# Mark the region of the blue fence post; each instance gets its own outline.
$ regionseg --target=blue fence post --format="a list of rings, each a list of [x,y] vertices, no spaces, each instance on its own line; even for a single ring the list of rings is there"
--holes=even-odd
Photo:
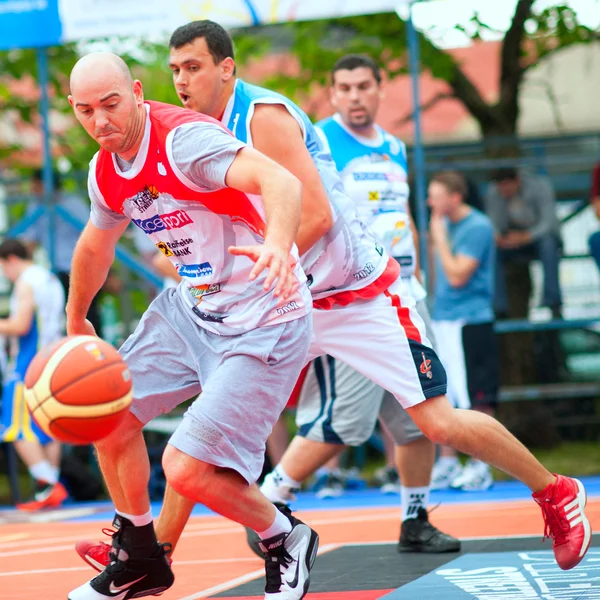
[[[44,200],[44,207],[48,215],[47,223],[49,244],[48,253],[51,266],[54,269],[56,265],[55,238],[55,220],[54,187],[50,141],[49,110],[48,85],[48,71],[47,50],[44,46],[36,49],[36,55],[38,79],[38,83],[40,90],[40,114],[42,118],[43,146],[43,153],[44,157],[43,168]]]
[[[420,53],[418,36],[412,20],[412,8],[413,0],[410,0],[407,5],[399,5],[396,11],[399,17],[405,20],[407,32],[407,37],[409,52],[409,62],[411,81],[413,109],[414,144],[413,149],[415,193],[416,201],[417,227],[419,235],[419,251],[421,267],[427,279],[428,273],[428,224],[426,184],[426,161],[422,138],[419,82],[420,74]]]

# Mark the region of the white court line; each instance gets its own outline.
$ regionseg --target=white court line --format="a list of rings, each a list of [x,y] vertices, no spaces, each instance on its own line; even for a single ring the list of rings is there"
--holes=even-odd
[[[224,591],[256,579],[259,577],[264,576],[265,570],[263,568],[242,576],[235,578],[224,583],[201,591],[185,597],[180,598],[179,600],[195,600]],[[320,555],[329,552],[342,546],[344,544],[329,544],[319,548],[318,555]]]
[[[47,569],[39,569],[24,571],[20,571],[0,572],[0,577],[39,574],[43,574],[64,572],[85,571],[89,571],[89,567],[82,567],[57,568]],[[254,558],[245,558],[209,559],[204,559],[184,561],[176,561],[174,566],[185,565],[196,565],[219,564],[223,564],[247,562],[256,562],[260,559]]]
[[[11,542],[17,540],[22,540],[26,538],[30,537],[31,534],[27,533],[18,533],[16,534],[8,535],[0,537],[0,544]],[[39,543],[39,540],[37,540],[37,543]]]
[[[53,538],[30,540],[19,542],[11,542],[0,545],[0,549],[21,548],[24,546],[38,546],[37,548],[23,549],[10,552],[0,552],[0,558],[4,557],[24,555],[29,553],[33,554],[50,553],[68,550],[72,550],[72,546],[53,546],[48,544],[59,542],[68,542],[81,540],[83,536],[68,536],[70,537]],[[379,521],[388,519],[391,514],[381,513],[372,515],[316,519],[307,521],[310,526],[324,526],[345,523],[350,523],[372,521]],[[186,531],[182,534],[182,538],[192,538],[241,532],[241,526],[235,525],[197,531]],[[397,511],[392,512],[395,515]]]

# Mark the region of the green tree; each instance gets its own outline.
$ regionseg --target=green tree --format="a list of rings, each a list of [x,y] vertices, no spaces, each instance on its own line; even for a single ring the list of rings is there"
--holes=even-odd
[[[10,93],[11,81],[32,78],[37,81],[38,75],[35,49],[17,49],[0,52],[0,103],[0,111],[17,111],[24,122],[39,123],[40,119],[38,99],[37,95],[16,95]],[[127,51],[120,53],[132,69],[133,75],[143,81],[146,96],[159,101],[178,103],[178,99],[173,87],[167,66],[168,60],[168,49],[165,44],[158,44],[141,41],[136,44],[135,55]],[[79,44],[71,43],[47,49],[49,77],[49,94],[51,110],[70,116],[73,112],[68,101],[70,71],[82,52]],[[73,126],[58,134],[54,133],[51,139],[53,157],[64,156],[71,162],[74,172],[85,171],[90,160],[97,149],[97,145],[73,119]],[[5,145],[0,138],[0,159],[8,160],[12,167],[20,167],[9,158],[20,148],[17,144]],[[125,45],[123,40],[116,39],[112,42],[117,46]],[[104,41],[103,46],[110,46],[109,41]]]
[[[535,11],[534,0],[519,0],[509,28],[504,35],[502,42],[498,98],[493,102],[487,101],[451,54],[438,47],[424,35],[419,36],[422,68],[429,71],[432,76],[448,83],[449,91],[436,97],[424,107],[426,109],[442,98],[455,98],[461,102],[478,123],[483,137],[516,134],[519,111],[519,91],[526,71],[558,50],[580,43],[588,43],[598,38],[598,33],[581,24],[574,9],[564,3],[539,11]],[[329,72],[336,60],[345,54],[357,52],[369,54],[384,65],[390,77],[406,72],[406,25],[393,13],[306,22],[297,22],[286,25],[263,28],[262,35],[266,39],[279,41],[287,36],[289,40],[289,51],[298,61],[299,73],[292,75],[281,73],[269,78],[265,84],[297,100],[306,102],[315,84],[327,85]],[[475,12],[469,28],[460,28],[474,40],[479,40],[483,32],[492,28],[481,21]],[[256,32],[239,30],[234,38],[238,43],[246,41],[249,36],[256,37]]]

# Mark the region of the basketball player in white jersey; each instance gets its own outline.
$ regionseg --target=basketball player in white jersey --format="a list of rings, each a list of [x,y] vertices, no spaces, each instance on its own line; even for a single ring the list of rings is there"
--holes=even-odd
[[[14,285],[10,301],[10,313],[8,319],[0,319],[0,336],[8,336],[10,345],[8,370],[4,380],[2,403],[1,439],[5,442],[12,442],[18,454],[26,465],[36,484],[34,500],[17,506],[21,509],[30,511],[59,506],[67,497],[67,491],[59,481],[60,443],[49,437],[33,420],[27,408],[23,394],[25,373],[38,350],[59,339],[63,333],[65,300],[62,285],[54,274],[30,260],[26,246],[17,239],[6,239],[0,245],[0,267],[5,275]]]
[[[415,309],[415,303],[399,275],[399,266],[358,219],[352,201],[344,194],[335,165],[321,139],[304,113],[284,96],[248,84],[236,78],[231,39],[222,27],[210,21],[199,21],[179,28],[172,36],[170,63],[176,88],[185,106],[222,120],[240,140],[268,149],[263,151],[303,178],[302,218],[296,239],[313,298],[313,336],[308,358],[328,354],[340,359],[392,392],[424,434],[436,443],[443,443],[485,460],[526,483],[546,516],[552,502],[552,516],[546,519],[554,538],[554,554],[562,568],[570,568],[579,562],[589,547],[590,527],[584,516],[585,492],[579,481],[550,474],[499,422],[486,416],[453,409],[445,396],[446,382],[445,372],[426,335],[423,321]],[[339,443],[322,453],[322,443],[296,437],[289,448],[302,445],[305,459],[285,466],[278,474],[289,488],[294,488],[309,474],[339,451]],[[178,541],[194,503],[169,487],[157,527],[158,537],[171,543]],[[563,507],[572,502],[581,517],[563,541],[568,517]],[[309,203],[318,208],[316,224],[304,206]],[[106,559],[95,566],[102,569]]]

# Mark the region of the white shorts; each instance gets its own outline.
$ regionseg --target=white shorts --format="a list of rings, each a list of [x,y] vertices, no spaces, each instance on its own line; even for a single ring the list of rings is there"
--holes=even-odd
[[[169,443],[183,452],[203,462],[235,470],[252,484],[261,476],[266,440],[284,407],[305,362],[312,324],[310,315],[281,324],[257,328],[238,336],[220,336],[202,328],[193,320],[176,289],[171,288],[162,292],[151,304],[134,332],[119,350],[131,371],[134,387],[134,398],[130,411],[144,424],[202,392],[189,408]]]
[[[372,434],[378,417],[385,423],[396,445],[405,445],[423,436],[408,413],[390,393],[343,362],[330,356],[316,358],[309,366],[298,399],[296,418],[299,435],[315,441],[355,446],[361,445],[367,441]],[[417,311],[423,320],[428,340],[433,341],[430,329],[430,319],[425,300],[416,303]],[[382,347],[377,351],[381,353]]]
[[[416,310],[415,301],[407,292],[406,284],[399,278],[384,292],[369,300],[356,300],[346,306],[337,305],[328,310],[314,308],[313,313],[313,333],[309,354],[309,359],[328,354],[343,362],[392,394],[404,408],[409,408],[426,400],[446,393],[446,373],[427,337],[423,320]]]
[[[497,404],[499,377],[497,340],[493,322],[468,324],[461,320],[455,321],[433,321],[432,326],[438,339],[444,339],[439,349],[440,358],[447,369],[448,377],[448,398],[455,407],[466,409],[480,406],[493,407]]]

